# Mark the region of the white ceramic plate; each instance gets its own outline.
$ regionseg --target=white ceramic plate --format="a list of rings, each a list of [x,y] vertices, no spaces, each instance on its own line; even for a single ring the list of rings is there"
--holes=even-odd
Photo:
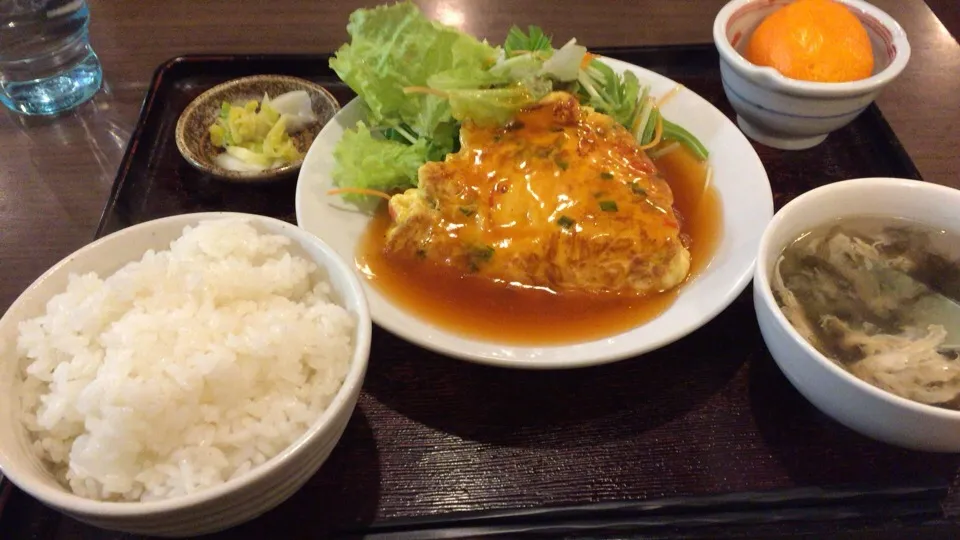
[[[704,325],[729,305],[745,288],[751,278],[761,235],[773,213],[772,195],[765,169],[751,145],[734,124],[702,97],[685,88],[664,105],[665,116],[688,129],[708,148],[713,169],[713,183],[719,193],[723,210],[723,235],[710,265],[682,289],[675,302],[657,318],[633,329],[607,338],[582,343],[553,346],[517,346],[465,337],[438,327],[403,310],[381,294],[364,278],[372,320],[389,331],[415,344],[449,356],[496,366],[526,369],[570,368],[601,364],[640,355],[678,340]],[[353,100],[332,119],[316,138],[306,157],[299,174],[296,196],[296,214],[299,225],[319,237],[347,260],[356,260],[356,250],[370,216],[345,209],[338,196],[325,195],[332,188],[333,150],[343,133],[364,118],[359,100]],[[640,80],[652,86],[652,96],[664,95],[677,85],[674,81],[642,68],[612,59],[603,60],[617,71],[633,71]]]

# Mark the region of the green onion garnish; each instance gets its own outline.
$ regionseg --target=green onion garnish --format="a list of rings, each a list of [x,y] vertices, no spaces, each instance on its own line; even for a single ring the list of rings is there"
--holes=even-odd
[[[709,152],[697,138],[680,126],[664,119],[663,122],[663,133],[662,138],[666,140],[674,140],[679,142],[690,149],[699,160],[703,161],[709,158]]]
[[[565,229],[569,229],[570,227],[574,225],[575,221],[567,216],[560,216],[556,221],[558,225]]]
[[[487,261],[491,259],[494,254],[494,247],[487,245],[475,248],[473,254],[476,259],[482,261]]]
[[[606,212],[617,212],[618,208],[615,201],[608,200],[604,200],[599,202],[600,209]]]

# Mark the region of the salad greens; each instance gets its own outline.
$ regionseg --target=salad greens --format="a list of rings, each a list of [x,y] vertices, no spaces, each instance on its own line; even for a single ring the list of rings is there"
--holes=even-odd
[[[466,120],[482,125],[503,125],[522,107],[534,103],[553,90],[564,90],[575,94],[582,103],[610,116],[633,133],[641,145],[650,147],[667,138],[689,147],[700,159],[707,159],[707,150],[687,131],[661,117],[656,102],[632,72],[619,74],[572,40],[556,50],[541,28],[531,25],[526,32],[513,26],[502,47],[492,46],[456,29],[428,19],[411,2],[354,11],[347,26],[351,41],[340,48],[330,62],[331,68],[360,96],[367,107],[367,121],[346,132],[335,148],[334,182],[351,198],[362,197],[361,190],[390,192],[417,186],[417,169],[426,161],[439,161],[459,148],[459,127]]]
[[[518,27],[514,26],[509,31],[503,47],[509,57],[518,52],[542,52],[549,56],[553,54],[553,50],[550,37],[545,35],[539,27],[531,25],[528,28],[528,34],[524,34]]]
[[[363,179],[363,183],[356,182],[353,187],[388,192],[405,185],[416,178],[419,167],[428,160],[427,139],[419,139],[410,144],[401,143],[394,140],[375,137],[363,122],[359,122],[355,130],[347,130],[334,150],[335,163],[333,173],[334,178]],[[363,195],[347,194],[347,200],[359,200]]]
[[[597,60],[591,60],[585,70],[580,71],[577,80],[582,93],[588,98],[580,101],[612,117],[619,123],[633,131],[635,122],[643,107],[647,102],[649,88],[644,86],[642,96],[639,79],[631,72],[626,72],[622,75],[618,75],[608,66]]]

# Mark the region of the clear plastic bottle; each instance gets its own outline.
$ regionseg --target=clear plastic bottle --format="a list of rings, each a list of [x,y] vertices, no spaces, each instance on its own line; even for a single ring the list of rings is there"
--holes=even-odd
[[[0,102],[12,110],[31,115],[49,115],[68,110],[91,98],[100,88],[102,81],[102,69],[98,58],[90,46],[88,30],[90,12],[85,0],[0,0]]]

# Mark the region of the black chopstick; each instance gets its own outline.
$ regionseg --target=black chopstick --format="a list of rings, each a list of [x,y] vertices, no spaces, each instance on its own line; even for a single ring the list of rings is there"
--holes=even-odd
[[[342,531],[345,535],[372,540],[383,538],[452,538],[526,534],[557,535],[595,531],[651,531],[670,529],[692,529],[709,527],[758,526],[790,522],[819,522],[880,519],[941,519],[943,514],[941,505],[950,488],[946,482],[938,481],[897,487],[855,486],[827,488],[814,487],[767,491],[567,506],[454,513],[437,516],[386,521]]]

